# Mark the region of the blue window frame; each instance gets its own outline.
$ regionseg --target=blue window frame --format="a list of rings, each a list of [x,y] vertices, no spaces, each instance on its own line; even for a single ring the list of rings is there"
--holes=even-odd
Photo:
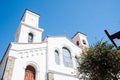
[[[73,67],[72,57],[70,51],[65,47],[63,47],[62,51],[63,49],[63,60],[64,66],[69,67]]]

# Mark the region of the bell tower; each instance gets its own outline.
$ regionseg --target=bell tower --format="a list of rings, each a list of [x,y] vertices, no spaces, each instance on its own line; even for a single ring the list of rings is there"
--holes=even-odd
[[[84,50],[89,47],[88,41],[87,40],[87,36],[84,34],[80,32],[77,32],[72,38],[72,42],[80,48],[81,48],[84,53]]]
[[[26,9],[22,18],[19,26],[15,34],[15,42],[22,43],[36,43],[41,42],[42,38],[42,33],[44,30],[40,28],[39,27],[39,16],[40,18],[39,14],[37,14],[31,11],[27,10]]]

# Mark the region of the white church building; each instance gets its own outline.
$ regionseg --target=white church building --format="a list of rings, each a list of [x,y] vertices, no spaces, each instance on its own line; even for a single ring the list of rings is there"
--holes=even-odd
[[[78,32],[74,35],[73,35],[72,39],[68,39],[66,36],[47,36],[43,41],[42,38],[42,34],[44,30],[45,29],[40,28],[39,25],[39,15],[29,10],[25,10],[24,14],[22,18],[18,28],[15,34],[14,40],[15,41],[10,43],[1,61],[0,62],[0,80],[79,80],[77,74],[77,69],[76,56],[83,53],[84,52],[84,48],[86,48],[90,45],[88,45],[87,37],[85,34]]]

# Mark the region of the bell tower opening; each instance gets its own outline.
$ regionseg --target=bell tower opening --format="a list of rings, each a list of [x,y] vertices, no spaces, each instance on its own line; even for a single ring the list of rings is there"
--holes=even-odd
[[[79,41],[78,42],[77,40],[76,45],[79,46]]]
[[[25,70],[25,73],[24,80],[35,80],[35,77],[36,73],[35,68],[30,65],[28,65]]]
[[[80,48],[81,48],[84,53],[84,50],[89,47],[89,45],[87,39],[87,35],[84,34],[80,32],[77,32],[72,38],[72,42]]]
[[[25,11],[22,18],[19,26],[15,34],[15,42],[22,43],[30,43],[28,42],[37,43],[42,42],[42,32],[45,31],[41,28],[39,28],[39,21],[40,15],[35,13],[36,12],[33,12],[29,10],[25,10]]]
[[[30,33],[28,35],[28,42],[33,42],[33,35],[34,34]]]

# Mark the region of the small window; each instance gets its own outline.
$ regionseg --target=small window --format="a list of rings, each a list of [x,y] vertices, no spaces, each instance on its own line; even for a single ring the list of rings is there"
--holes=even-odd
[[[86,41],[84,40],[83,39],[83,44],[86,45]]]
[[[77,40],[76,45],[79,46],[79,41],[78,42]]]
[[[57,50],[55,50],[55,62],[56,64],[60,64],[60,59],[59,54]]]
[[[30,33],[28,35],[28,42],[33,42],[33,35],[34,34]]]

